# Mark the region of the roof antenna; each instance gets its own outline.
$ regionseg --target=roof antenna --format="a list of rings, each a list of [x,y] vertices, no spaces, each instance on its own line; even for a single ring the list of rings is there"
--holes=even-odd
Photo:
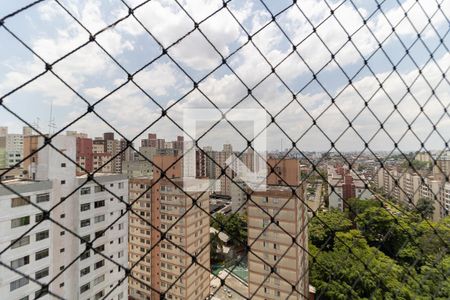
[[[53,99],[50,105],[50,114],[48,126],[49,128],[49,135],[52,135],[54,132],[56,128],[55,118],[53,116]]]
[[[35,121],[32,124],[32,135],[37,134],[37,130],[38,132],[40,128],[39,129],[40,125],[39,127],[40,118],[38,116]]]

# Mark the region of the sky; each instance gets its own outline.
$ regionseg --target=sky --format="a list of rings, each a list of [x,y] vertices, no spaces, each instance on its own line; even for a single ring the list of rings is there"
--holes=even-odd
[[[450,104],[448,36],[450,12],[450,2],[443,1],[440,11],[435,0],[372,1],[362,0],[346,1],[304,0],[293,6],[291,1],[252,1],[230,0],[224,10],[222,1],[204,0],[175,1],[171,0],[125,0],[88,1],[60,0],[62,7],[53,1],[44,1],[5,20],[5,27],[0,27],[0,95],[5,106],[0,108],[0,126],[10,126],[10,132],[19,132],[26,124],[7,111],[5,107],[46,133],[50,130],[56,132],[70,124],[67,130],[78,130],[95,137],[106,131],[114,131],[129,139],[138,141],[151,131],[169,140],[183,134],[183,118],[190,109],[239,109],[232,126],[224,120],[200,139],[200,144],[218,146],[229,142],[238,147],[247,144],[233,126],[249,139],[255,136],[253,109],[264,109],[268,128],[257,134],[267,136],[267,150],[275,150],[292,145],[286,135],[297,142],[298,149],[306,151],[328,151],[333,144],[337,151],[362,151],[367,143],[372,150],[393,150],[396,145],[401,151],[420,150],[422,141],[427,149],[443,149],[450,138],[450,115],[443,110]],[[6,16],[32,1],[4,1],[0,7],[0,17]],[[222,116],[218,113],[197,124],[196,135],[200,135]],[[52,64],[52,70],[32,81],[28,81],[46,70],[44,62]],[[85,115],[89,104],[95,104],[97,116],[92,113]],[[50,114],[56,126],[49,130]],[[168,55],[161,55],[161,46],[168,49]],[[89,35],[96,35],[96,42],[89,42]],[[134,17],[129,15],[128,6],[134,8]],[[276,124],[271,123],[269,115],[275,116]],[[167,116],[161,117],[161,109],[167,110]],[[123,18],[114,27],[104,28]],[[128,74],[134,74],[132,82],[128,80]],[[227,65],[222,64],[222,57],[226,57]]]

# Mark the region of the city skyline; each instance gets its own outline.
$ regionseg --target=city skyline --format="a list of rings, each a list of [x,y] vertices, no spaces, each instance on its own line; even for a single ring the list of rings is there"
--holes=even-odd
[[[373,3],[355,1],[359,12],[350,4],[344,3],[336,8],[333,17],[328,17],[330,9],[338,5],[308,0],[299,5],[303,12],[311,18],[310,23],[296,6],[283,11],[284,3],[269,2],[269,11],[258,2],[231,1],[228,7],[244,26],[239,26],[228,11],[221,11],[199,26],[225,56],[242,46],[227,62],[240,79],[224,64],[193,89],[194,84],[175,63],[187,71],[197,81],[221,64],[220,56],[197,30],[168,51],[174,61],[164,55],[134,77],[136,84],[128,81],[126,74],[97,45],[90,43],[51,69],[71,86],[91,104],[123,84],[121,88],[95,107],[97,113],[128,138],[132,138],[161,115],[161,109],[169,108],[168,115],[180,124],[184,108],[213,108],[206,96],[219,108],[229,108],[245,97],[239,107],[259,108],[256,99],[273,115],[280,113],[276,119],[278,125],[294,140],[305,134],[299,143],[308,151],[330,149],[330,142],[326,136],[333,140],[344,133],[335,146],[340,151],[363,150],[365,141],[376,135],[369,145],[373,150],[387,150],[395,148],[389,134],[403,151],[420,148],[420,141],[429,149],[444,148],[449,137],[445,129],[450,123],[441,109],[448,106],[449,95],[442,81],[442,75],[450,64],[450,57],[443,46],[432,48],[433,60],[428,63],[427,49],[415,42],[415,32],[419,30],[426,43],[434,45],[439,41],[422,10],[431,15],[437,8],[436,3],[428,2],[420,7],[410,0],[401,2],[403,6],[382,4],[382,14]],[[39,4],[4,23],[47,61],[51,62],[87,40],[90,36],[58,5],[52,2]],[[2,100],[4,105],[32,124],[39,118],[41,127],[45,132],[50,122],[55,124],[54,132],[86,112],[87,105],[52,74],[47,74]],[[160,54],[161,49],[132,17],[99,35],[97,41],[131,73]],[[188,32],[194,24],[175,2],[153,1],[137,8],[135,15],[142,18],[145,26],[151,27],[156,38],[166,47],[173,43],[176,37]],[[0,55],[6,58],[0,66],[0,92],[2,96],[44,69],[44,63],[21,47],[16,40],[2,31],[7,42]],[[112,17],[119,18],[128,14],[126,6],[119,3],[79,2],[63,1],[64,6],[91,31],[95,32],[112,22]],[[91,131],[94,136],[112,129],[95,115],[87,114],[67,130]],[[222,6],[220,1],[190,1],[183,4],[197,22]],[[271,20],[270,13],[277,14],[277,19],[284,24],[289,39],[299,44],[299,51],[304,61],[292,49],[288,40],[273,23],[267,26],[248,43],[244,29],[251,33]],[[278,149],[281,138],[286,146],[291,143],[273,123],[268,129],[269,149]],[[165,117],[152,130],[165,135],[181,135],[178,128]],[[24,125],[2,108],[0,117],[6,125],[17,130]],[[436,14],[432,24],[438,33],[445,29],[445,17]],[[365,45],[356,51],[351,45],[338,52],[341,45],[346,45],[349,33],[354,44]],[[3,9],[5,14],[13,10],[17,4],[7,3]],[[272,74],[269,66],[254,44],[274,67],[282,61]],[[415,20],[414,24],[403,18],[403,9]],[[450,5],[444,2],[439,8],[445,12],[450,11]],[[292,102],[292,93],[296,93],[305,86],[296,101]],[[318,36],[307,34],[316,23]],[[348,128],[349,122],[362,110],[361,114],[352,123],[353,128]],[[235,132],[223,131],[231,141]],[[366,26],[357,31],[363,24],[362,16],[368,17]],[[370,56],[366,66],[361,55]],[[434,124],[444,140],[432,130]],[[212,38],[220,33],[225,28],[220,40]],[[397,29],[393,34],[390,23],[396,25]],[[178,103],[171,107],[182,95],[187,95]],[[383,41],[383,52],[376,47]],[[328,65],[332,52],[336,58]],[[401,56],[406,46],[409,55]],[[140,91],[138,84],[153,100]],[[136,5],[139,1],[130,1],[128,5]],[[377,134],[381,122],[385,127]],[[368,106],[374,115],[364,106],[368,99]],[[329,108],[332,97],[336,103]],[[101,71],[106,78],[98,78]],[[412,123],[410,132],[406,122]],[[398,35],[405,46],[398,42]],[[338,22],[346,29],[336,26]],[[164,19],[172,22],[158,22]],[[267,76],[261,84],[255,85]],[[328,46],[329,52],[320,39]],[[398,141],[406,131],[405,137]]]

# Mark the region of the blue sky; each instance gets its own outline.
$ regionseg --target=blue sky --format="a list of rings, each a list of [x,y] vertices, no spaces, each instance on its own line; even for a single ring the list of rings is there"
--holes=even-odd
[[[434,132],[426,142],[427,149],[442,149],[450,136],[450,120],[443,107],[450,103],[448,82],[441,79],[450,64],[450,56],[440,42],[442,36],[444,45],[450,44],[447,34],[450,5],[445,2],[438,13],[435,1],[401,1],[402,8],[394,1],[385,1],[378,10],[376,1],[354,1],[355,7],[348,1],[303,1],[279,14],[292,1],[263,1],[243,1],[232,0],[228,5],[230,12],[224,9],[201,23],[200,29],[215,47],[215,50],[197,30],[169,49],[169,57],[163,56],[134,76],[136,85],[127,81],[127,73],[133,73],[162,53],[158,44],[132,16],[97,36],[97,41],[126,71],[122,69],[94,43],[90,43],[54,65],[53,71],[89,103],[94,103],[122,85],[120,89],[96,106],[96,112],[128,138],[133,138],[160,116],[160,107],[174,106],[169,110],[169,116],[181,124],[184,109],[213,107],[204,95],[220,108],[229,108],[245,96],[248,88],[253,88],[253,97],[247,97],[238,108],[256,108],[260,102],[272,114],[278,114],[277,121],[281,128],[294,139],[301,137],[298,148],[306,150],[329,150],[330,142],[315,125],[310,129],[312,121],[308,114],[317,119],[317,126],[333,140],[342,135],[335,145],[340,151],[361,150],[364,144],[353,129],[347,130],[348,122],[342,113],[351,119],[363,110],[352,124],[362,139],[370,140],[379,129],[379,120],[384,121],[393,110],[392,100],[399,108],[385,123],[385,130],[378,133],[369,145],[374,150],[389,150],[394,147],[390,136],[397,142],[407,130],[407,122],[412,122],[413,133],[409,132],[398,142],[402,150],[414,150],[431,133],[434,122],[442,137]],[[45,61],[51,63],[88,41],[89,34],[53,1],[45,1],[4,21],[7,28],[22,40]],[[39,122],[41,130],[47,132],[51,104],[57,131],[86,111],[87,104],[52,74],[48,73],[3,99],[5,105],[30,123]],[[126,1],[130,7],[137,7],[135,16],[165,48],[185,35],[195,26],[189,16],[172,0],[153,1],[140,6],[142,1]],[[44,63],[16,40],[5,28],[0,28],[0,95],[4,95],[44,70]],[[129,13],[122,1],[67,1],[60,1],[91,33],[95,33]],[[199,22],[222,6],[222,1],[197,0],[179,2],[195,21]],[[203,142],[217,145],[226,142],[241,144],[243,140],[227,124],[213,130]],[[91,114],[72,125],[68,130],[81,130],[94,136],[111,129],[102,121]],[[170,138],[183,133],[165,117],[149,130]],[[222,65],[199,84],[199,89],[172,105],[192,89],[192,79],[198,81],[221,64],[220,54],[226,57],[246,42],[244,47],[226,60],[233,71]],[[269,149],[279,148],[281,139],[286,146],[288,141],[276,126],[271,125],[267,131]],[[12,127],[11,131],[19,131],[22,123],[0,106],[0,124]],[[4,16],[33,1],[6,1],[0,9],[0,16]],[[271,19],[271,14],[277,15],[276,20],[289,39],[298,45],[298,53],[293,53],[291,44],[274,22],[262,29]],[[429,59],[427,47],[434,52],[434,60],[423,69],[423,76],[417,73],[417,66],[422,68]],[[279,78],[273,74],[260,83],[272,71],[266,60],[275,67]],[[305,87],[312,78],[311,68],[316,73],[325,66],[314,81]],[[299,91],[298,100],[279,113]],[[249,44],[244,29],[252,34],[258,31]],[[397,73],[387,76],[392,70],[392,62],[397,65]],[[351,78],[357,90],[350,86],[344,72]],[[384,90],[376,91],[379,85],[377,79],[384,82]],[[335,61],[327,65],[331,57],[329,50],[335,53]],[[364,99],[370,99],[369,110],[364,108]],[[417,31],[422,31],[422,41],[417,41]],[[336,106],[330,106],[330,96],[335,98]],[[367,26],[363,26],[361,15],[368,19]],[[351,34],[354,45],[348,42],[347,34]],[[406,10],[413,23],[403,17]],[[392,35],[391,24],[396,24],[396,32]],[[378,41],[383,41],[383,52],[378,47]],[[334,17],[330,17],[330,8],[335,9]],[[405,48],[412,48],[404,59]],[[434,14],[431,27],[427,19]],[[408,85],[412,95],[405,95]],[[312,23],[318,34],[312,33]],[[364,58],[368,59],[368,65],[364,67]],[[420,114],[420,105],[426,114]],[[241,28],[234,18],[240,20]],[[430,93],[435,88],[435,97]]]

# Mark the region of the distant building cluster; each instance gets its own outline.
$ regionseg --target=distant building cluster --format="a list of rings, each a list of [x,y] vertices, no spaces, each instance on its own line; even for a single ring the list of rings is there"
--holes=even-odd
[[[369,188],[368,181],[363,174],[357,174],[354,170],[350,170],[348,167],[341,165],[329,165],[327,168],[328,195],[329,207],[343,211],[347,206],[347,201],[351,198],[367,199],[373,196]]]
[[[450,172],[450,153],[446,152],[434,156],[428,153],[418,153],[415,157],[414,161],[423,163],[422,165],[410,166],[408,163],[406,166],[399,163],[391,163],[385,167],[377,170],[374,180],[377,187],[382,190],[385,195],[412,207],[417,205],[419,199],[427,199],[433,203],[434,209],[432,219],[437,221],[449,214],[450,208],[450,184],[449,180]]]

